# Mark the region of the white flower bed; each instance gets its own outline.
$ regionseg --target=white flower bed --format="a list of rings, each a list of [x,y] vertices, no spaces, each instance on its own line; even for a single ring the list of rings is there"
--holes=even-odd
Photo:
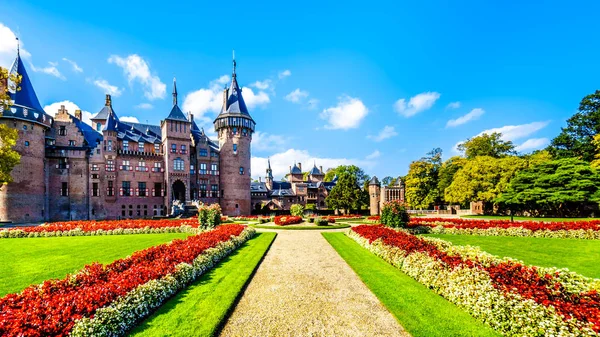
[[[526,237],[549,238],[566,238],[579,239],[600,240],[600,231],[594,230],[585,230],[581,229],[577,230],[558,230],[554,231],[550,230],[539,230],[533,231],[522,227],[502,228],[498,227],[485,229],[470,229],[451,227],[453,228],[446,228],[440,225],[434,227],[426,226],[418,226],[411,230],[417,233],[426,234],[445,234],[466,235],[489,236],[503,236]]]
[[[249,239],[255,235],[255,230],[248,226],[238,237],[232,237],[229,241],[220,243],[214,248],[208,249],[194,260],[192,264],[182,263],[177,266],[175,272],[157,280],[152,280],[136,288],[121,298],[115,301],[108,306],[97,310],[93,318],[83,318],[78,320],[69,336],[123,336],[151,313],[179,291],[186,287]]]

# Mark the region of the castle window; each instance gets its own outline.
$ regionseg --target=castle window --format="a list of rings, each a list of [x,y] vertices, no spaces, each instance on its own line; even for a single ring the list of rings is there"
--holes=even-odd
[[[107,196],[114,196],[114,182],[112,181],[108,181],[107,194]],[[124,205],[123,206],[124,208]]]
[[[99,171],[99,169],[98,164],[92,164],[91,171]]]
[[[65,158],[59,158],[59,162],[58,167],[60,169],[66,169],[68,165],[67,164],[67,159]]]
[[[114,172],[115,170],[115,162],[112,160],[107,160],[105,169],[109,172]]]
[[[247,136],[247,129],[243,128],[245,129],[242,129],[242,134],[243,136]]]
[[[200,196],[203,198],[207,197],[207,180],[202,178],[200,186]]]
[[[102,124],[98,123],[96,123],[96,131],[100,132],[102,128]]]
[[[237,144],[233,144],[233,151],[235,155],[237,152]]]
[[[217,164],[211,164],[211,174],[214,175],[219,175],[218,166]]]
[[[215,198],[218,197],[219,197],[218,194],[218,185],[214,184],[212,185],[211,186],[211,197]]]
[[[27,130],[27,125],[23,125],[23,130]]]
[[[123,140],[122,144],[123,148],[123,151],[129,151],[129,141],[127,140]]]
[[[144,144],[141,140],[139,143],[138,141],[138,151],[140,152],[144,152]]]
[[[194,174],[195,173],[194,169],[194,165],[192,164],[190,164],[190,174]]]
[[[233,133],[235,136],[238,132],[238,131],[237,127],[234,127],[233,129]]]
[[[62,136],[66,136],[66,126],[62,125],[59,128],[59,135]]]
[[[68,196],[68,183],[66,182],[62,182],[60,194],[62,196]]]
[[[186,145],[181,145],[181,149],[180,153],[182,154],[186,154],[187,152]]]
[[[146,182],[138,182],[138,195],[141,197],[146,197],[147,195]]]
[[[112,140],[108,140],[108,142],[107,151],[112,152]]]
[[[136,171],[141,172],[146,172],[148,171],[148,167],[147,169],[145,161],[141,160],[138,163],[137,168],[136,166]]]
[[[154,165],[153,169],[152,167],[152,172],[162,172],[161,162],[155,162]]]
[[[29,141],[25,141],[24,143],[26,147],[27,146],[28,148],[29,144]]]
[[[200,149],[199,154],[202,157],[208,157],[208,153],[207,149]]]
[[[160,153],[160,144],[154,144],[154,152],[156,153]]]
[[[75,141],[73,140],[69,140],[69,146],[75,146]]]
[[[177,171],[184,171],[185,169],[184,164],[184,160],[178,157],[174,161],[174,170]]]
[[[122,181],[121,195],[124,196],[131,196],[131,186],[129,181]]]
[[[121,165],[120,170],[122,170],[126,171],[131,170],[130,163],[130,161],[128,160],[123,160]]]
[[[211,151],[211,157],[217,158],[219,155],[217,152]]]
[[[244,175],[244,168],[242,167],[239,168],[239,173],[240,175]]]
[[[92,196],[94,197],[98,197],[99,195],[99,184],[95,182],[93,183],[92,184]]]
[[[199,174],[207,174],[207,164],[205,163],[201,163],[200,166]]]
[[[154,183],[154,187],[153,194],[154,197],[158,197],[162,196],[162,183]]]
[[[171,153],[177,153],[177,145],[175,144],[171,144]]]

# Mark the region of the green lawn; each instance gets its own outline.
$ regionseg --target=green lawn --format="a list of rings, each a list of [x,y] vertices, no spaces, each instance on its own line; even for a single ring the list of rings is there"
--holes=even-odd
[[[399,270],[360,246],[342,233],[322,233],[325,238],[358,275],[367,286],[396,318],[405,329],[414,337],[428,336],[501,336],[488,326],[478,321],[464,311],[427,288]]]
[[[130,336],[212,336],[217,334],[234,306],[242,291],[248,282],[275,238],[276,233],[259,233],[209,272],[201,277],[189,287],[176,295],[132,332]]]
[[[596,220],[600,220],[600,218],[550,218],[536,217],[532,217],[515,216],[513,220],[539,221],[551,221],[555,222],[562,221],[583,221]],[[479,215],[462,215],[461,218],[473,219],[496,220],[510,220],[510,216],[501,216]]]
[[[38,284],[48,279],[61,278],[80,269],[85,265],[94,262],[109,263],[119,258],[125,257],[136,251],[159,244],[171,241],[176,238],[183,238],[189,235],[184,233],[167,233],[165,234],[148,234],[101,236],[86,236],[64,237],[0,239],[0,296],[20,291],[32,284]]]
[[[547,267],[568,268],[585,276],[596,278],[600,278],[600,269],[597,264],[600,259],[600,240],[565,239],[551,238],[513,237],[480,236],[468,235],[433,235],[425,235],[431,237],[437,237],[451,242],[458,245],[467,245],[478,246],[489,253],[502,257],[510,257],[524,261],[526,264]]]

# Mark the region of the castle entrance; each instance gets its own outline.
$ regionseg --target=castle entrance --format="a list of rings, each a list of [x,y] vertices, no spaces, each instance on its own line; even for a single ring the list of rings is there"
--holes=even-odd
[[[178,200],[182,202],[183,203],[185,203],[186,197],[185,199],[186,188],[184,183],[181,180],[177,180],[173,183],[172,188],[172,196],[173,200]]]

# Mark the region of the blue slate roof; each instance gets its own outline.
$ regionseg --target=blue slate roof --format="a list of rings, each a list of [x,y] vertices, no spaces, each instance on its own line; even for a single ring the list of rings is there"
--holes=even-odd
[[[32,84],[19,53],[17,53],[17,56],[11,68],[10,73],[20,75],[21,77],[21,82],[19,85],[20,90],[13,92],[9,92],[10,98],[13,102],[12,106],[4,112],[3,117],[24,119],[40,123],[48,126],[51,125],[53,118],[45,113],[38,99]]]
[[[170,113],[166,119],[167,120],[185,121],[187,122],[188,120],[185,115],[178,106],[179,105],[174,105]]]
[[[380,183],[377,177],[376,176],[372,176],[374,177],[369,181],[369,185],[380,185]]]
[[[251,187],[250,185],[251,192],[264,193],[268,192],[268,190],[265,183],[263,182],[251,182]]]
[[[320,169],[316,167],[316,165],[315,163],[311,171],[310,172],[311,175],[323,175],[323,173],[319,170]]]
[[[90,148],[94,148],[103,141],[103,135],[92,128],[91,126],[77,118],[73,116],[71,116],[74,123],[82,133],[85,141]]]
[[[291,174],[302,174],[302,172],[300,168],[295,164],[294,165],[291,171]]]
[[[103,128],[103,131],[119,131],[119,124],[120,122],[117,116],[112,109],[112,107],[109,107],[109,110],[108,115],[106,119],[106,122]]]

